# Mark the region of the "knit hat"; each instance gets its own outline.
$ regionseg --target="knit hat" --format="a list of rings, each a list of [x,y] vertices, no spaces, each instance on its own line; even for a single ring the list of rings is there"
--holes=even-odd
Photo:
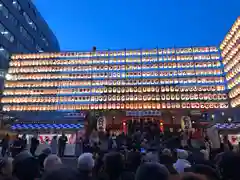
[[[93,158],[93,154],[91,153],[82,153],[84,154],[80,155],[77,161],[77,166],[79,170],[90,171],[94,168],[95,163]]]
[[[177,157],[180,159],[187,159],[188,157],[188,152],[185,150],[181,149],[177,149]]]

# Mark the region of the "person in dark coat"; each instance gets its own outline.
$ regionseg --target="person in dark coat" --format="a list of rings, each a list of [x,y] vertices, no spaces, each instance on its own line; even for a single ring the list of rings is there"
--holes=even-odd
[[[178,174],[178,173],[175,169],[174,167],[173,169],[173,163],[174,165],[175,161],[173,157],[170,149],[165,148],[162,152],[162,154],[160,156],[160,163],[166,166],[166,167],[170,173],[171,174]]]
[[[67,136],[63,133],[62,132],[62,136],[59,138],[58,143],[59,149],[58,147],[59,153],[58,155],[61,157],[63,157],[64,156],[66,144],[68,140]]]
[[[138,169],[135,176],[135,180],[148,180],[146,179],[153,180],[168,180],[169,176],[169,173],[166,167],[165,166],[158,163],[155,163],[149,162],[141,165]]]
[[[21,139],[17,134],[15,141],[14,139],[12,146],[11,147],[11,153],[13,158],[16,156],[25,149],[26,145],[25,144],[25,140]]]
[[[2,145],[2,149],[1,153],[2,157],[4,157],[9,148],[9,135],[7,134],[3,139],[1,143]]]
[[[31,143],[30,152],[31,152],[33,156],[35,156],[35,152],[39,144],[39,141],[36,134],[35,136],[31,138]]]
[[[11,180],[13,179],[12,174],[12,159],[1,158],[0,161],[0,179],[3,180]]]
[[[37,161],[32,155],[31,153],[26,150],[23,150],[23,151],[16,155],[13,161],[13,175],[19,180],[33,180],[39,177],[40,173],[39,165]]]
[[[218,170],[220,173],[222,177],[222,179],[233,180],[239,180],[240,178],[239,168],[240,160],[240,155],[236,153],[232,152],[225,152],[222,156],[220,161],[218,165]]]
[[[38,162],[41,170],[45,169],[44,168],[44,161],[51,153],[51,149],[49,148],[47,148],[42,151],[42,152],[38,157]]]
[[[199,164],[195,164],[197,165],[194,165],[186,171],[188,172],[192,172],[198,174],[204,175],[206,176],[208,180],[219,180],[220,178],[216,170],[211,167],[207,165]]]
[[[121,154],[117,152],[109,152],[111,153],[107,153],[104,158],[104,171],[100,177],[99,178],[99,179],[110,180],[117,180],[121,179],[128,180],[134,180],[134,175],[133,173],[124,171],[124,165],[123,158]]]

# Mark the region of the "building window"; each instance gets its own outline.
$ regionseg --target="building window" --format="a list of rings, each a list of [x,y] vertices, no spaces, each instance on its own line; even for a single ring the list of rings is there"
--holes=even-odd
[[[42,33],[40,36],[46,46],[49,46],[48,42],[44,35]]]
[[[9,12],[7,8],[0,2],[0,14],[1,12],[4,17],[8,18]]]
[[[0,78],[4,78],[6,73],[5,72],[2,68],[0,71]]]
[[[39,52],[43,52],[43,50],[38,46],[40,45],[36,45],[36,50]]]
[[[12,3],[15,8],[19,11],[21,11],[21,7],[17,0],[13,0]]]
[[[18,40],[17,42],[17,47],[20,52],[23,53],[29,52]]]
[[[35,24],[31,19],[25,11],[23,14],[24,17],[27,22],[31,27],[32,28],[33,28],[36,32],[37,28]]]
[[[34,40],[33,39],[26,30],[23,26],[20,26],[20,32],[22,33],[22,37],[23,35],[27,40],[31,42],[31,44],[34,44]]]
[[[6,39],[12,43],[13,43],[15,38],[14,37],[0,22],[0,32]]]
[[[12,25],[17,26],[18,25],[18,21],[10,12],[9,14],[9,20],[14,24]]]
[[[3,16],[7,18],[12,22],[14,26],[17,26],[18,25],[18,21],[17,20],[8,10],[0,1],[0,12]]]
[[[1,55],[7,59],[9,59],[10,56],[8,52],[4,47],[0,45],[0,55]]]

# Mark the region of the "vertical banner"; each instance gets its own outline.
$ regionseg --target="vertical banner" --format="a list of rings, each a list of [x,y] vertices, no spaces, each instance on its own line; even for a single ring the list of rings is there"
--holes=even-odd
[[[97,130],[100,131],[101,131],[105,132],[106,130],[106,117],[104,116],[100,116],[97,120]]]

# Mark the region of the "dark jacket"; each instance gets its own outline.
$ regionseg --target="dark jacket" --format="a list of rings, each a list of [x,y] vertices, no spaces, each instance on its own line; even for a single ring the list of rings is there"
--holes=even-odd
[[[13,175],[15,175],[16,176],[18,180],[33,180],[39,176],[39,168],[37,160],[27,151],[25,149],[24,151],[20,153],[14,158],[13,165]]]
[[[160,163],[166,166],[166,167],[170,173],[171,174],[178,174],[178,173],[173,166],[173,163],[175,163],[174,158],[170,156],[166,155],[160,155]]]
[[[38,162],[41,169],[45,168],[44,167],[44,161],[48,155],[44,153],[41,153],[38,157]]]

